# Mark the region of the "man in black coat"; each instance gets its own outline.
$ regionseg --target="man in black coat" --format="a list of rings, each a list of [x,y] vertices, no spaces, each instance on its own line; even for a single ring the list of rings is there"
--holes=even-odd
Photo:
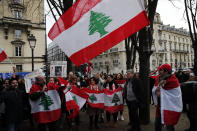
[[[194,75],[192,79],[190,76],[190,81],[182,83],[181,85],[182,95],[183,101],[185,105],[186,103],[186,108],[188,119],[189,117],[190,124],[190,128],[185,130],[186,131],[197,131],[197,83],[196,79],[197,80],[195,76]]]
[[[15,79],[10,80],[11,86],[7,88],[4,92],[0,94],[0,103],[4,102],[5,104],[5,111],[6,121],[7,129],[8,131],[11,130],[18,131],[20,123],[22,122],[23,118],[23,106],[24,92],[18,89],[18,81]]]
[[[127,79],[126,83],[124,87],[124,96],[126,100],[129,112],[129,116],[130,122],[128,123],[132,126],[131,127],[128,131],[141,131],[139,116],[138,110],[139,112],[139,107],[141,106],[143,102],[143,97],[142,99],[143,94],[143,90],[140,79],[134,78],[134,72],[132,70],[128,70],[127,73]]]

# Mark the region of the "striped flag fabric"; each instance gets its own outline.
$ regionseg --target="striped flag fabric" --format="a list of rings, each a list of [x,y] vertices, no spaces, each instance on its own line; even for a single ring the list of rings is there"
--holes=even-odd
[[[56,88],[55,84],[51,83],[47,85],[48,89],[45,93],[44,91],[44,95],[37,100],[33,101],[30,98],[31,112],[33,116],[33,117],[37,123],[47,123],[52,122],[58,120],[61,116],[61,103],[60,98],[58,92],[54,89]],[[30,90],[30,96],[32,93],[39,92],[40,92],[40,86],[33,84],[31,89]]]
[[[160,104],[161,111],[160,109],[161,119],[162,124],[167,125],[176,125],[179,119],[182,112],[183,106],[182,99],[182,95],[179,82],[178,81],[178,80],[174,74],[171,74],[173,75],[166,80],[166,84],[162,87],[160,86]],[[157,106],[158,109],[158,105],[157,104],[159,103],[155,93],[156,89],[159,85],[158,80],[157,80],[155,85],[152,91],[153,93],[154,102]],[[159,113],[157,108],[157,110],[157,116]]]
[[[123,88],[124,88],[125,83],[126,85],[126,80],[115,80],[115,81],[118,85],[119,86]]]
[[[83,88],[83,89],[89,96],[87,100],[88,105],[89,105],[93,108],[105,109],[104,108],[104,95],[103,91],[100,91],[92,90],[88,88]]]
[[[119,88],[113,91],[107,90],[109,89],[104,89],[104,108],[107,112],[114,113],[120,111],[124,110],[123,109],[123,102],[122,89],[120,86]]]
[[[161,89],[161,120],[163,124],[168,125],[176,125],[179,119],[182,112],[183,106],[182,99],[182,95],[179,82],[175,75],[173,74],[169,79],[168,77],[167,84],[162,88]]]
[[[79,113],[79,109],[80,111],[79,107],[73,98],[69,90],[68,93],[67,91],[65,95],[66,103],[66,108],[69,113],[70,114],[66,117],[69,119],[72,119],[76,117]]]
[[[126,38],[135,33],[146,26],[150,24],[146,14],[144,7],[141,0],[84,0],[78,0],[70,9],[61,16],[51,29],[48,34],[49,38],[59,45],[59,46],[71,60],[74,64],[78,66],[88,61],[98,55],[114,46],[119,43]]]
[[[0,62],[4,61],[7,57],[7,55],[4,50],[0,47]]]

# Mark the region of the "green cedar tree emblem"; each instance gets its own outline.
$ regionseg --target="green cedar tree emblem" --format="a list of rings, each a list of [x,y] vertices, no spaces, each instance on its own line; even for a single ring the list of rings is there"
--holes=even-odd
[[[92,11],[91,12],[90,20],[89,31],[89,35],[93,35],[96,31],[97,32],[100,34],[100,38],[101,37],[106,34],[108,33],[105,29],[105,27],[113,20],[109,18],[110,17],[105,15],[105,14]]]
[[[95,101],[97,101],[97,99],[93,93],[89,98],[92,103]]]
[[[44,110],[49,110],[49,106],[53,105],[54,104],[53,101],[50,96],[49,96],[45,94],[45,95],[41,97],[41,100],[39,105],[42,105],[44,108]]]
[[[77,101],[76,96],[74,96],[72,97],[75,102],[77,103]]]
[[[115,103],[115,106],[117,106],[117,102],[119,102],[120,101],[119,96],[115,93],[112,100],[112,103]]]

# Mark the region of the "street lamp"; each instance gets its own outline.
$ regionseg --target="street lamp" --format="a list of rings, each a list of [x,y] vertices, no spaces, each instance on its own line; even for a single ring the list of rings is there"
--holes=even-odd
[[[32,33],[29,37],[28,35],[28,39],[30,47],[32,51],[32,71],[34,71],[34,49],[36,45],[36,39],[34,35]]]

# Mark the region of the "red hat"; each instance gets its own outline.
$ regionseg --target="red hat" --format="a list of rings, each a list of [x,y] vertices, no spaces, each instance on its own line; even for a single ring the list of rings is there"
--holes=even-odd
[[[164,69],[162,70],[172,71],[172,69],[170,65],[168,64],[164,64],[160,66],[159,69],[159,70]]]

